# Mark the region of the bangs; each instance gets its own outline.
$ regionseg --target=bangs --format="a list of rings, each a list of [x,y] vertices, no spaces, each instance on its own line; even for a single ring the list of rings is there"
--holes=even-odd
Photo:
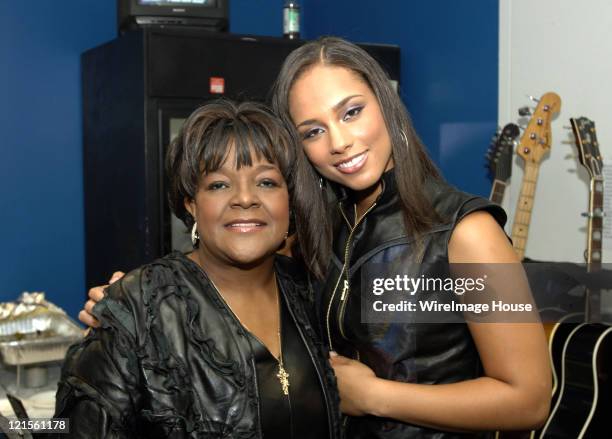
[[[185,199],[193,200],[198,190],[202,175],[217,171],[225,164],[231,151],[235,151],[234,168],[251,167],[255,161],[265,161],[278,167],[292,197],[294,185],[293,178],[298,141],[296,133],[275,116],[265,105],[252,102],[245,102],[238,104],[228,100],[221,99],[206,104],[193,112],[182,126],[178,136],[174,138],[168,149],[166,157],[166,168],[168,179],[168,195],[171,208],[175,215],[183,220],[187,227],[192,227],[194,220],[185,207]]]
[[[214,172],[221,168],[227,160],[233,148],[235,152],[233,165],[236,170],[245,166],[250,167],[255,160],[264,160],[279,167],[283,176],[287,179],[289,161],[288,149],[282,140],[273,135],[261,125],[250,123],[239,120],[220,120],[210,128],[209,135],[205,137],[198,147],[197,155],[200,166],[198,175]]]

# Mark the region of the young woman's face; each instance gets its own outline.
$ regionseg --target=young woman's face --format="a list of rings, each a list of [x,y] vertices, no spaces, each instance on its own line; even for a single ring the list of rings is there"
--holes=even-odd
[[[366,82],[354,72],[346,68],[320,65],[316,65],[304,73],[292,86],[289,97],[289,104],[291,116],[300,134],[305,153],[320,174],[330,180],[343,185],[355,191],[362,191],[370,188],[378,183],[383,172],[393,166],[390,139],[378,100]]]
[[[194,200],[186,200],[185,205],[197,222],[197,229],[200,236],[200,251],[205,260],[212,258],[218,262],[234,265],[246,265],[255,263],[274,253],[284,241],[289,225],[289,197],[286,183],[278,166],[257,158],[254,151],[251,152],[252,166],[244,166],[239,169],[235,168],[235,153],[233,147],[221,169],[202,176]]]

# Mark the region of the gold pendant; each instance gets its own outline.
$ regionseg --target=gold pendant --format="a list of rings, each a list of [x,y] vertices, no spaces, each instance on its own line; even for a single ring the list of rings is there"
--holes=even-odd
[[[277,376],[279,379],[282,389],[284,395],[289,395],[289,375],[285,370],[282,364],[279,363],[279,370],[277,374]]]

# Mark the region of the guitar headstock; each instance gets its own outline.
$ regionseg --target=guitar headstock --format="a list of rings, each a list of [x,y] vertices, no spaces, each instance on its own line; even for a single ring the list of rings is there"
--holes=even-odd
[[[555,114],[559,112],[561,107],[561,99],[555,92],[547,92],[539,100],[538,104],[517,147],[517,153],[526,161],[539,163],[546,151],[550,149],[552,140],[551,129],[551,120]]]
[[[579,161],[588,171],[592,178],[601,177],[603,162],[600,152],[596,135],[595,124],[593,121],[585,117],[578,118],[570,118],[572,129],[574,134],[575,140],[579,155]]]
[[[492,179],[505,182],[509,179],[511,175],[513,148],[516,140],[520,133],[519,126],[513,123],[507,123],[498,135],[497,134],[487,152],[486,157],[490,175]]]

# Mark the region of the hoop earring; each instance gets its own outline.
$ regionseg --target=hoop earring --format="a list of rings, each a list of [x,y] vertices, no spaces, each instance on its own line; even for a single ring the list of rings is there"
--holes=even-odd
[[[191,241],[194,247],[195,247],[198,242],[200,238],[199,234],[197,230],[197,222],[194,222],[194,224],[191,231]]]

